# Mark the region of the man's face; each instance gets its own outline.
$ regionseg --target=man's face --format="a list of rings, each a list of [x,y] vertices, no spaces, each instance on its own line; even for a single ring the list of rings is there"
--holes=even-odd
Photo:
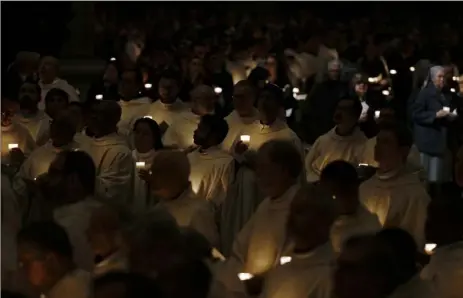
[[[240,85],[242,86],[237,86],[234,88],[233,101],[234,108],[238,113],[240,115],[249,115],[251,114],[253,109],[254,109],[254,100],[255,100],[253,92],[251,88],[251,87]]]
[[[138,95],[139,91],[141,88],[140,82],[137,81],[137,77],[135,72],[133,71],[127,71],[122,74],[121,79],[119,83],[119,92],[123,97],[128,99],[132,99]]]
[[[177,82],[172,79],[162,78],[160,79],[158,89],[161,99],[168,102],[173,102],[175,101],[177,97],[179,92],[179,88]]]
[[[201,121],[198,125],[197,129],[194,132],[194,143],[199,146],[205,146],[208,141],[211,130],[211,129],[208,125]]]
[[[444,86],[445,80],[445,76],[444,71],[438,71],[434,78],[433,77],[433,81],[436,87],[441,88],[445,87]]]
[[[341,100],[338,104],[335,111],[334,118],[334,122],[338,125],[342,124],[343,125],[350,126],[354,127],[358,120],[357,118],[354,114],[353,107],[354,103],[350,100]]]
[[[16,112],[19,108],[18,106],[9,100],[5,99],[2,99],[1,106],[2,104],[1,111],[1,125],[5,127],[11,125],[12,123],[12,119]]]
[[[57,117],[60,112],[64,111],[67,107],[68,102],[67,101],[63,96],[57,95],[54,95],[45,102],[46,108],[46,112],[53,120]]]
[[[60,126],[61,121],[52,121],[51,125],[50,126],[50,137],[54,146],[58,148],[69,144],[72,142],[74,135],[69,131],[68,131],[67,127]]]
[[[48,57],[45,57],[41,62],[39,68],[39,73],[41,80],[47,82],[52,81],[56,78],[57,74],[57,68],[56,61]]]
[[[358,82],[360,83],[356,83],[354,87],[356,93],[362,95],[366,93],[368,89],[368,85],[367,84],[363,82]]]
[[[341,72],[341,70],[339,66],[337,65],[338,66],[334,66],[329,69],[328,70],[328,77],[332,80],[339,80]]]
[[[259,116],[262,123],[266,125],[270,125],[275,122],[278,117],[281,113],[282,108],[277,104],[277,100],[275,99],[273,94],[267,91],[263,91],[259,97],[258,104]]]
[[[48,284],[49,280],[49,277],[47,265],[47,256],[30,247],[30,246],[24,243],[20,243],[18,246],[18,261],[21,272],[24,274],[30,284],[35,288],[41,288]]]
[[[403,163],[403,148],[399,145],[396,137],[393,132],[387,130],[383,130],[378,133],[374,153],[375,159],[379,164],[381,168],[389,170],[395,169]]]
[[[35,109],[37,105],[40,100],[40,94],[39,94],[37,86],[33,84],[27,83],[26,83],[21,86],[18,94],[20,105],[20,109],[23,110],[31,110]]]

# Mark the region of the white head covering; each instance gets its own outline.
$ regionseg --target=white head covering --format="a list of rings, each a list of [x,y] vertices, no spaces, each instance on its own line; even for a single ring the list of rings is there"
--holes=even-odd
[[[444,71],[444,68],[441,66],[432,66],[429,71],[428,75],[423,87],[425,87],[434,80],[439,72]]]

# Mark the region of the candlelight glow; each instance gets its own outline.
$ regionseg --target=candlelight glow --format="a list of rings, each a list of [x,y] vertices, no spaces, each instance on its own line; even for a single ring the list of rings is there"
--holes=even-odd
[[[217,259],[221,260],[222,261],[226,261],[226,259],[216,248],[212,248],[212,249],[211,253],[214,258]]]
[[[139,169],[143,169],[145,166],[145,162],[136,162],[136,168]]]
[[[250,136],[248,135],[241,135],[240,138],[241,141],[245,143],[249,143],[250,141]]]
[[[451,88],[450,90],[453,94],[454,92],[455,94],[456,90],[455,88]]]
[[[291,108],[292,109],[287,109],[286,112],[286,117],[290,117],[292,115],[293,109]]]
[[[291,262],[292,258],[289,256],[284,256],[280,258],[280,265],[283,265]]]
[[[153,118],[153,117],[148,115],[143,117],[144,118],[154,119]]]
[[[379,118],[380,116],[380,111],[375,111],[375,118]]]
[[[389,90],[383,90],[382,93],[383,95],[387,96],[391,95],[390,94]]]
[[[359,163],[359,166],[369,166],[369,164],[363,163]]]
[[[443,110],[447,112],[450,112],[450,107],[443,107]]]
[[[111,56],[110,61],[116,61],[116,58],[114,57],[112,57]]]
[[[95,97],[96,100],[102,100],[103,99],[103,95],[101,94],[97,94]]]
[[[145,89],[151,89],[152,88],[152,84],[151,83],[147,83],[144,85]]]
[[[253,275],[249,273],[240,273],[239,272],[238,277],[241,281],[244,281],[249,280],[253,278]]]
[[[397,72],[395,69],[391,69],[390,72],[390,74],[394,75],[398,73]]]
[[[408,69],[412,72],[416,71],[415,70],[415,67],[412,66]]]
[[[11,150],[19,147],[19,145],[17,144],[8,144],[8,149]]]
[[[425,244],[425,250],[426,254],[431,255],[432,255],[435,248],[436,248],[437,244],[433,243],[429,243]]]
[[[458,76],[454,76],[452,77],[453,81],[459,81],[459,77]]]
[[[296,87],[294,88],[293,89],[293,93],[299,93],[300,91],[300,89]]]
[[[216,94],[221,94],[222,92],[222,88],[220,87],[216,87],[215,86],[214,91]]]
[[[298,101],[301,101],[306,100],[307,96],[307,94],[299,94],[293,93],[293,97]]]

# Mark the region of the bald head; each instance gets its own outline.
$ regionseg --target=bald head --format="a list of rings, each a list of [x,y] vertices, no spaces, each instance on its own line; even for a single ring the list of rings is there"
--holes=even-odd
[[[214,113],[215,104],[217,100],[216,95],[212,87],[205,85],[199,85],[191,92],[192,106],[192,111],[197,114],[201,116],[208,114]]]
[[[237,113],[242,117],[246,117],[252,115],[254,111],[254,104],[256,100],[256,90],[253,84],[248,80],[242,80],[237,83],[234,88],[233,101],[234,108]]]
[[[175,150],[164,150],[157,152],[153,160],[151,170],[152,174],[151,189],[155,194],[163,199],[168,199],[174,197],[184,190],[189,185],[190,167],[190,163],[185,153]]]

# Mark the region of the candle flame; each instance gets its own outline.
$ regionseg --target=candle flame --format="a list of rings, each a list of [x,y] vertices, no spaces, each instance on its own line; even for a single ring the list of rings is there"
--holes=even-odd
[[[17,148],[19,148],[19,145],[17,144],[8,144],[8,149],[11,150]]]
[[[291,262],[292,258],[289,256],[284,256],[280,258],[280,265],[283,265]]]
[[[249,273],[240,273],[239,272],[238,277],[241,281],[244,281],[249,280],[253,278],[253,275]]]

